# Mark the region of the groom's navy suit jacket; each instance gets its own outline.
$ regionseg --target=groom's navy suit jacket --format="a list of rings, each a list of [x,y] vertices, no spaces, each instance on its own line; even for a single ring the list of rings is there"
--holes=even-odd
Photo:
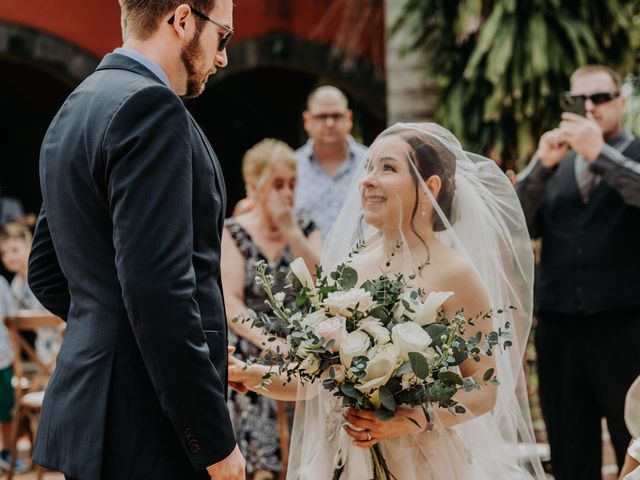
[[[208,478],[204,468],[228,456],[236,445],[225,401],[227,373],[226,322],[219,276],[221,235],[226,201],[222,172],[211,146],[178,97],[144,66],[124,55],[107,55],[96,71],[71,94],[54,119],[41,146],[40,173],[43,205],[36,229],[29,265],[29,284],[44,307],[67,320],[67,329],[54,374],[46,392],[34,453],[35,462],[83,480],[110,479],[177,479]]]

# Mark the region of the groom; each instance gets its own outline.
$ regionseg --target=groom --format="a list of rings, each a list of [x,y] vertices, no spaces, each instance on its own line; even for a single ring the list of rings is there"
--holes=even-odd
[[[226,202],[222,173],[216,157],[205,136],[178,98],[199,96],[210,74],[227,64],[225,47],[232,33],[232,0],[194,0],[187,4],[169,0],[121,0],[124,47],[106,56],[96,71],[75,90],[54,119],[43,142],[40,165],[43,205],[36,229],[29,269],[30,287],[46,308],[68,321],[56,369],[46,392],[33,461],[75,479],[244,480],[244,461],[235,440],[226,405],[227,359],[226,324],[219,278],[220,240]]]

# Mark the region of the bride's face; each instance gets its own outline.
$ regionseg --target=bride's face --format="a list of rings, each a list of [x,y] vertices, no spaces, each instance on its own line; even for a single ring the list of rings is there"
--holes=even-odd
[[[401,137],[390,136],[376,141],[370,152],[368,164],[368,172],[361,184],[361,197],[364,219],[367,223],[383,231],[404,228],[410,224],[413,211],[416,205],[416,187],[409,163],[409,146]]]

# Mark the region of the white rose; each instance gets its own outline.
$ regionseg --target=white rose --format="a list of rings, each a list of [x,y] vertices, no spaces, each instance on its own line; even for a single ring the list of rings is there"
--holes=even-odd
[[[398,358],[399,352],[397,346],[391,343],[387,343],[389,344],[373,347],[369,353],[369,361],[366,368],[364,378],[360,379],[361,384],[354,387],[364,393],[368,393],[385,385],[388,381],[398,365]]]
[[[316,373],[320,368],[321,363],[319,357],[315,354],[309,354],[300,365],[300,369],[306,373],[312,375]]]
[[[301,257],[297,257],[290,265],[291,271],[301,284],[303,286],[310,290],[308,294],[309,298],[314,305],[318,305],[317,293],[313,279],[304,261]]]
[[[370,293],[360,288],[344,291],[339,291],[330,293],[325,300],[324,304],[332,314],[342,316],[347,318],[352,316],[352,312],[348,309],[355,309],[356,305],[358,306],[358,310],[362,312],[366,312],[372,308],[375,304]]]
[[[455,294],[452,292],[430,292],[424,303],[418,306],[414,319],[414,322],[422,326],[435,322],[437,318],[437,313],[444,302]]]
[[[321,322],[315,327],[315,334],[320,338],[324,338],[325,342],[325,345],[334,339],[334,343],[331,350],[336,353],[339,349],[342,341],[347,334],[345,317],[336,316]]]
[[[357,356],[362,356],[366,355],[371,345],[370,337],[365,332],[359,331],[355,331],[348,334],[341,343],[340,348],[340,357],[342,365],[348,370],[351,366],[352,359]]]
[[[306,327],[310,329],[314,329],[320,323],[328,319],[326,315],[323,310],[317,310],[307,315],[301,322],[301,327]]]
[[[407,322],[393,326],[391,335],[393,343],[398,347],[400,357],[403,361],[407,361],[409,352],[417,352],[425,354],[429,356],[433,353],[429,350],[429,345],[432,341],[431,337],[427,334],[421,326],[413,322]]]
[[[409,318],[413,320],[416,314],[417,308],[421,305],[418,300],[411,297],[413,291],[406,291],[400,298],[393,311],[393,318],[397,321],[404,314]],[[408,310],[405,306],[405,302],[409,304],[411,308],[412,312]]]
[[[378,320],[369,317],[361,321],[360,321],[358,325],[358,329],[363,331],[370,335],[374,340],[375,345],[382,345],[388,343],[391,339],[390,333],[388,329],[381,324]]]

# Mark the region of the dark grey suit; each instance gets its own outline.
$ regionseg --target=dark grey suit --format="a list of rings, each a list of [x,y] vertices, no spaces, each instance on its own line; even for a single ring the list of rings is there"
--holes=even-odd
[[[226,322],[219,276],[221,234],[225,207],[224,182],[218,161],[205,136],[176,95],[145,67],[124,55],[108,54],[96,71],[71,94],[54,119],[42,144],[40,167],[43,208],[37,225],[29,266],[29,285],[45,307],[68,321],[56,369],[46,393],[34,454],[35,462],[83,480],[108,479],[174,479],[207,478],[205,467],[226,457],[236,445],[226,406]]]

